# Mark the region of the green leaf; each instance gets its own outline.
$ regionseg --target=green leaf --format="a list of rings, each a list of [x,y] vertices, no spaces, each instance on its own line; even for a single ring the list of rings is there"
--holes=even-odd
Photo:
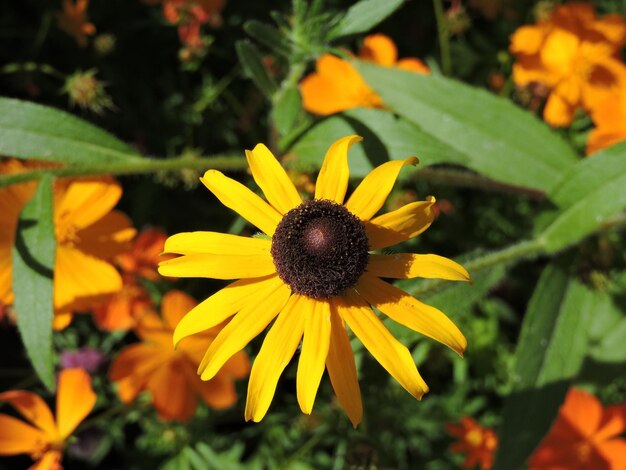
[[[244,30],[251,36],[261,43],[269,47],[274,52],[285,57],[289,57],[291,53],[291,48],[289,44],[276,28],[256,20],[249,20],[244,25]]]
[[[466,158],[466,166],[488,177],[513,185],[544,191],[548,191],[558,183],[564,172],[578,161],[572,149],[546,125],[530,113],[518,108],[508,100],[444,77],[422,74],[377,66],[363,62],[356,63],[367,82],[382,98],[387,107],[420,128],[425,133],[451,147]]]
[[[74,164],[120,162],[140,158],[136,151],[107,132],[63,111],[30,102],[0,97],[0,155],[11,156],[23,159],[33,159]]]
[[[335,29],[330,34],[329,39],[334,39],[345,36],[366,32],[383,21],[401,6],[405,0],[387,0],[383,1],[377,0],[362,0],[350,7]]]
[[[516,365],[513,390],[505,399],[500,434],[500,442],[494,470],[515,470],[521,467],[549,430],[572,380],[580,370],[587,350],[587,331],[591,318],[603,296],[571,276],[571,259],[567,258],[548,266],[543,272],[526,313],[515,355]]]
[[[302,112],[301,96],[297,88],[294,86],[285,89],[281,91],[272,110],[272,119],[276,128],[281,135],[286,135],[296,126],[298,119]]]
[[[606,220],[626,207],[626,141],[596,154],[581,161],[563,176],[560,183],[549,194],[549,198],[558,207],[543,214],[538,221],[539,231],[543,227],[542,237],[545,241],[547,251],[552,252],[560,250],[588,235],[601,226]]]
[[[273,78],[268,73],[267,69],[263,63],[262,56],[258,49],[252,43],[245,41],[238,41],[236,44],[236,49],[239,60],[247,76],[252,79],[260,90],[270,99],[276,91],[277,86]]]
[[[289,150],[297,156],[297,164],[307,169],[316,169],[320,167],[323,158],[330,144],[340,138],[350,134],[357,134],[364,137],[364,141],[350,150],[350,168],[351,176],[364,177],[375,167],[391,159],[403,159],[413,155],[419,157],[421,167],[443,162],[463,164],[467,161],[466,157],[441,141],[434,138],[406,120],[398,118],[384,110],[358,108],[320,121],[300,137]]]
[[[49,176],[44,176],[40,181],[36,193],[23,209],[18,222],[12,255],[13,261],[13,290],[15,295],[14,306],[17,317],[17,324],[27,353],[36,372],[49,390],[54,390],[55,382],[53,366],[52,323],[54,313],[53,300],[53,274],[56,246],[53,216],[53,179]]]

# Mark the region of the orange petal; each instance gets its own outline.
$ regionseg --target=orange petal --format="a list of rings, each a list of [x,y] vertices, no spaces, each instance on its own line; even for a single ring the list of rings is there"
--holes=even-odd
[[[0,455],[12,455],[24,453],[38,453],[50,442],[48,436],[41,430],[27,424],[22,421],[7,415],[0,414]]]
[[[145,388],[150,391],[152,398],[152,403],[161,418],[168,420],[175,420],[186,421],[190,419],[195,412],[197,405],[197,399],[192,387],[188,382],[182,366],[178,361],[167,361],[154,371],[149,378]]]
[[[180,320],[196,306],[197,302],[191,296],[181,291],[173,290],[168,292],[163,296],[161,306],[162,317],[166,321],[172,332],[173,332]]]
[[[394,211],[384,214],[373,219],[365,224],[369,243],[370,249],[375,250],[384,248],[405,241],[418,235],[425,231],[431,224],[435,218],[435,214],[432,208],[435,202],[435,198],[431,196],[425,201],[419,201],[408,204]]]
[[[169,352],[163,350],[156,346],[142,343],[138,343],[129,346],[122,350],[113,363],[109,371],[109,379],[116,382],[118,386],[118,394],[123,402],[126,403],[133,401],[140,392],[145,389],[145,385],[152,374],[163,362],[167,360]]]
[[[62,455],[60,451],[54,450],[48,450],[35,464],[31,466],[28,470],[63,470],[61,464]]]
[[[329,350],[326,360],[326,365],[332,385],[339,401],[345,409],[350,420],[355,428],[361,421],[363,412],[361,396],[354,356],[346,330],[343,321],[338,313],[336,303],[331,301],[331,334]]]
[[[601,422],[603,410],[600,401],[594,396],[580,389],[571,388],[566,397],[565,401],[560,410],[560,416],[568,421],[568,423],[584,436],[589,437],[593,436],[598,429]]]
[[[136,231],[132,226],[131,220],[123,213],[119,211],[111,211],[99,220],[77,233],[79,241],[76,245],[77,248],[87,254],[104,259],[110,259],[126,251],[130,248],[130,241],[136,235]]]
[[[67,438],[87,415],[91,412],[96,402],[96,395],[91,384],[91,377],[84,369],[64,369],[59,374],[57,394],[57,425],[59,433],[62,439]]]
[[[396,67],[400,69],[419,73],[424,74],[428,74],[431,72],[429,67],[422,61],[416,58],[405,58],[397,61]]]
[[[363,41],[363,45],[358,57],[364,60],[371,61],[379,65],[389,67],[395,65],[397,57],[397,48],[393,41],[387,36],[383,34],[376,34],[366,36]]]
[[[9,391],[0,394],[0,401],[5,401],[10,403],[19,413],[49,436],[55,436],[57,429],[54,418],[50,409],[43,399],[36,394],[31,392],[19,390]]]
[[[111,264],[88,255],[76,249],[64,246],[58,246],[56,252],[54,282],[54,300],[55,308],[62,309],[73,302],[114,293],[122,289],[122,280],[120,274]]]
[[[112,210],[122,195],[122,187],[110,177],[102,179],[89,179],[72,181],[65,190],[58,191],[59,196],[55,199],[55,226],[85,228],[99,220]]]

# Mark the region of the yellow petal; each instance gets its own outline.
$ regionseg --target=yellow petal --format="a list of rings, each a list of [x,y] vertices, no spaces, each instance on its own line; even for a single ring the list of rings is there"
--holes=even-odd
[[[201,375],[202,380],[208,380],[214,377],[227,360],[242,349],[256,336],[261,333],[284,306],[287,302],[291,292],[288,286],[282,283],[272,291],[268,296],[256,303],[246,305],[219,333],[209,347],[200,365],[198,370]]]
[[[255,305],[284,283],[276,274],[268,277],[261,278],[243,279],[230,284],[199,304],[180,320],[174,332],[173,341],[175,346],[183,339],[196,333],[215,327],[242,309],[245,305]]]
[[[304,335],[297,373],[297,399],[303,413],[307,414],[311,413],[316,395],[324,370],[329,347],[331,326],[330,311],[330,305],[328,301],[315,300],[305,297],[306,301],[301,312],[305,319],[304,324]]]
[[[262,255],[207,254],[203,253],[187,255],[161,262],[158,269],[160,274],[164,276],[181,277],[201,277],[219,279],[251,278],[264,276],[276,272],[273,260],[269,252]]]
[[[112,210],[122,195],[121,186],[111,178],[104,179],[80,180],[71,182],[64,191],[60,191],[55,206],[55,226],[72,226],[78,228],[84,228],[99,220]]]
[[[285,171],[278,161],[266,146],[258,143],[252,151],[246,151],[246,156],[253,176],[255,181],[262,190],[266,198],[271,205],[282,214],[286,214],[290,210],[296,207],[302,203],[301,197]]]
[[[284,308],[269,331],[255,360],[250,374],[245,411],[245,420],[261,421],[265,415],[270,405],[275,392],[278,380],[284,369],[289,363],[303,335],[304,321],[304,314],[303,309],[307,302],[305,297],[296,294],[291,296]]]
[[[194,254],[243,255],[260,255],[269,254],[271,249],[271,240],[240,236],[216,232],[208,232],[199,231],[195,232],[189,232],[179,233],[169,237],[166,241],[164,247],[164,253],[173,253],[185,255]]]
[[[268,235],[272,236],[276,227],[282,218],[281,214],[263,200],[249,189],[240,183],[232,179],[227,177],[217,170],[208,170],[201,179],[204,185],[227,207],[233,210]]]
[[[366,303],[354,291],[347,291],[343,298],[337,298],[335,303],[339,313],[350,328],[372,355],[390,374],[405,389],[418,400],[428,391],[428,387],[418,372],[412,357],[408,349],[395,339]]]
[[[416,165],[419,160],[415,157],[410,157],[404,160],[390,161],[379,166],[368,174],[354,191],[350,197],[346,204],[346,208],[363,220],[368,220],[376,214],[384,204],[390,192],[401,169],[407,165]]]
[[[327,152],[317,179],[315,191],[315,199],[327,199],[342,204],[344,200],[347,189],[349,177],[348,154],[349,148],[354,144],[362,140],[362,137],[355,135],[351,135],[342,138],[333,143]]]
[[[67,438],[74,430],[78,425],[91,411],[96,402],[96,395],[91,386],[91,378],[85,370],[77,368],[62,370],[59,375],[57,394],[57,425],[59,433],[62,439]]]
[[[18,419],[4,414],[0,414],[0,455],[13,455],[25,453],[36,453],[42,451],[48,441],[46,434],[39,429],[29,425]]]
[[[366,231],[368,238],[370,249],[375,250],[394,245],[414,237],[425,231],[431,224],[435,218],[435,214],[432,207],[435,202],[435,198],[431,196],[425,201],[420,201],[408,204],[396,210],[377,217],[366,223]]]
[[[7,401],[23,416],[33,424],[50,436],[56,435],[56,424],[54,418],[50,409],[43,399],[34,393],[22,390],[6,391],[0,394],[0,402]]]
[[[386,255],[376,254],[370,255],[367,271],[376,276],[385,278],[408,279],[417,277],[464,281],[470,281],[470,276],[463,266],[447,258],[432,254],[421,255],[417,254],[404,253]]]
[[[358,381],[355,361],[354,356],[346,330],[343,322],[337,311],[337,307],[333,300],[331,303],[331,335],[328,355],[326,359],[326,365],[333,388],[339,401],[344,408],[350,420],[355,428],[361,422],[363,413],[361,395]]]
[[[117,270],[110,264],[97,258],[88,255],[76,249],[65,246],[58,246],[56,251],[54,281],[54,304],[56,309],[61,310],[73,302],[110,294],[122,290],[122,279]]]
[[[438,341],[444,344],[462,356],[467,346],[467,340],[453,322],[441,311],[419,301],[405,292],[385,282],[370,274],[366,273],[361,278],[357,286],[360,295],[367,301],[395,321],[413,330]]]

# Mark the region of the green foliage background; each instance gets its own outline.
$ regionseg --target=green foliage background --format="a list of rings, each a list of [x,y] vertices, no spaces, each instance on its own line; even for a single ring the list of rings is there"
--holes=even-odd
[[[626,402],[626,309],[626,261],[622,228],[626,221],[626,142],[585,159],[580,155],[590,120],[582,114],[568,131],[554,131],[519,103],[509,78],[499,96],[485,89],[489,72],[510,73],[508,34],[531,18],[532,2],[512,2],[517,16],[491,22],[469,9],[474,24],[463,36],[450,36],[430,3],[364,0],[357,2],[229,2],[223,13],[224,26],[209,32],[212,42],[205,58],[181,64],[175,28],[165,25],[157,10],[133,0],[92,1],[89,12],[99,31],[116,36],[116,49],[107,57],[79,48],[53,25],[57,2],[7,2],[0,6],[1,31],[14,43],[0,42],[0,93],[0,155],[64,163],[64,167],[15,176],[0,176],[0,187],[28,178],[41,180],[38,193],[21,214],[18,245],[13,252],[18,333],[8,326],[0,329],[0,389],[26,387],[46,393],[41,383],[52,389],[57,352],[87,345],[100,348],[112,358],[133,336],[98,332],[87,316],[79,317],[69,329],[51,336],[52,283],[49,269],[34,269],[31,258],[48,268],[54,255],[51,207],[52,178],[110,173],[120,175],[126,192],[121,205],[137,226],[162,226],[169,232],[208,230],[251,233],[248,227],[196,184],[200,171],[216,167],[250,183],[242,150],[263,141],[300,171],[315,172],[330,142],[354,132],[366,138],[350,155],[352,175],[357,179],[382,162],[415,154],[420,158],[419,170],[406,172],[392,197],[433,194],[451,204],[455,212],[441,215],[428,231],[402,248],[453,257],[465,265],[475,281],[473,286],[422,280],[396,283],[408,292],[448,313],[470,340],[465,359],[389,321],[387,326],[410,350],[432,392],[417,403],[353,340],[365,407],[364,422],[354,431],[324,380],[312,417],[300,415],[295,398],[295,367],[288,367],[268,415],[260,425],[243,423],[243,403],[223,413],[201,408],[190,423],[161,423],[145,399],[128,407],[119,404],[104,369],[94,377],[99,397],[96,414],[78,442],[94,442],[91,451],[72,450],[65,467],[200,469],[259,468],[449,468],[461,459],[449,452],[445,424],[468,414],[499,430],[500,448],[495,469],[519,469],[548,430],[570,385],[585,386],[607,403]],[[296,85],[321,53],[354,46],[370,31],[388,32],[399,45],[400,56],[423,56],[434,71],[430,77],[356,62],[359,71],[388,106],[385,110],[357,109],[323,119],[304,113]],[[116,107],[99,115],[68,107],[57,77],[96,67]],[[220,281],[184,280],[175,285],[202,299],[220,287]],[[599,11],[624,13],[622,2],[598,1]],[[159,282],[149,287],[157,301],[168,286]],[[258,337],[248,350],[253,357],[262,340]],[[274,72],[266,68],[265,55],[274,59]]]

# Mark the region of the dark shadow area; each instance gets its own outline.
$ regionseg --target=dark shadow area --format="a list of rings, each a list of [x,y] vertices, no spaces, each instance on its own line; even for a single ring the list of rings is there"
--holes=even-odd
[[[15,240],[15,248],[23,261],[28,267],[42,276],[52,279],[53,277],[53,269],[44,265],[35,258],[31,252],[25,241],[24,232],[35,227],[37,225],[37,221],[33,220],[23,220],[19,219],[16,231]]]

